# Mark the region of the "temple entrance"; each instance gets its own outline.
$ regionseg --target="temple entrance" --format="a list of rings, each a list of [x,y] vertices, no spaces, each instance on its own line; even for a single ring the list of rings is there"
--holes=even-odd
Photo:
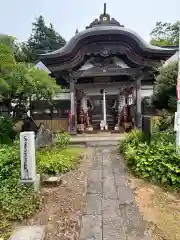
[[[93,104],[92,119],[91,118],[93,129],[96,130],[100,129],[100,122],[103,118],[103,100],[101,95],[97,96],[98,95],[94,96],[91,96],[92,104]]]
[[[84,132],[95,131],[95,132],[104,130],[109,131],[113,131],[122,132],[122,129],[126,130],[133,127],[133,120],[134,116],[130,112],[131,106],[133,105],[131,99],[130,95],[132,95],[133,88],[131,87],[110,87],[103,88],[99,90],[97,87],[92,90],[90,86],[83,89],[77,89],[76,100],[77,98],[77,122],[78,132]],[[102,124],[104,124],[103,130],[102,128]]]
[[[70,93],[71,108],[70,127],[72,134],[76,134],[80,126],[81,132],[88,131],[92,131],[93,127],[99,129],[99,124],[103,125],[108,124],[108,129],[111,128],[111,124],[115,118],[114,130],[119,131],[122,126],[126,131],[131,126],[142,127],[141,91],[143,86],[147,86],[152,87],[155,79],[156,68],[161,66],[162,62],[170,58],[176,51],[176,49],[168,48],[159,48],[146,44],[135,32],[128,29],[109,15],[105,10],[102,14],[87,26],[84,31],[75,34],[67,44],[62,48],[53,52],[40,55],[40,59],[51,74],[56,79],[59,84],[69,87]],[[77,98],[76,89],[83,89],[85,94],[83,92],[81,98]],[[107,91],[104,95],[100,93],[101,88]],[[116,98],[114,102],[113,113],[112,112],[113,99],[111,99],[112,96]],[[133,103],[129,102],[129,95],[132,95]],[[121,91],[122,87],[125,90]]]
[[[102,94],[100,95],[91,96],[91,100],[93,105],[92,117],[92,121],[93,129],[96,130],[100,130],[100,125],[101,119],[102,121],[104,117],[103,114],[103,98]],[[113,105],[116,98],[116,95],[106,95],[106,118],[108,126],[108,130],[113,130],[113,129],[115,122],[115,118],[113,114]]]

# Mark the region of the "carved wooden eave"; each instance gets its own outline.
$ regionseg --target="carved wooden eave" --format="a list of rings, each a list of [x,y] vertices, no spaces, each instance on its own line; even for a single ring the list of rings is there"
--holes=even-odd
[[[51,53],[45,54],[40,56],[41,61],[53,72],[53,68],[59,66],[59,70],[73,68],[80,64],[84,60],[85,56],[93,54],[100,54],[105,56],[108,54],[125,54],[128,59],[138,65],[142,65],[149,66],[153,63],[168,59],[170,57],[175,53],[175,49],[166,49],[148,45],[137,35],[133,32],[122,27],[116,26],[102,26],[98,27],[95,27],[91,29],[88,29],[83,32],[77,34],[67,43],[65,47]]]
[[[121,76],[119,75],[134,76],[139,75],[141,71],[141,69],[135,68],[128,68],[112,67],[103,67],[105,68],[99,67],[94,67],[88,70],[83,70],[85,71],[80,70],[73,72],[73,76],[76,78],[94,77],[100,77],[105,76],[103,77],[112,76]]]
[[[75,57],[66,62],[64,62],[52,61],[51,64],[48,64],[48,68],[49,68],[51,72],[60,72],[66,70],[71,70],[69,69],[75,70],[85,64],[85,60],[89,55],[89,57],[94,56],[102,56],[102,54],[105,48],[109,50],[109,55],[116,55],[121,57],[122,56],[126,58],[125,64],[127,62],[130,67],[137,67],[141,66],[148,67],[152,68],[157,67],[161,64],[161,62],[157,60],[153,60],[146,58],[142,57],[135,52],[130,48],[127,46],[111,44],[110,45],[104,44],[104,47],[102,44],[101,46],[96,43],[97,44],[93,44],[86,46],[79,51]]]
[[[88,57],[95,56],[99,55],[105,58],[111,55],[126,58],[125,64],[126,64],[133,68],[142,66],[151,68],[170,58],[174,54],[176,50],[172,48],[162,48],[150,45],[145,42],[138,34],[131,30],[126,28],[113,18],[106,12],[106,4],[104,4],[104,12],[100,15],[99,19],[95,19],[85,30],[75,34],[69,42],[62,48],[52,52],[46,54],[40,55],[40,59],[51,72],[59,72],[63,71],[76,70],[82,66]]]

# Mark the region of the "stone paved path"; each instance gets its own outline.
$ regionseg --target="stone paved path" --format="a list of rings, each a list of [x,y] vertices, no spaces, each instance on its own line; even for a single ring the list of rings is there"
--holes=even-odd
[[[82,217],[80,240],[149,240],[152,238],[145,231],[146,227],[135,203],[133,193],[128,184],[122,158],[118,157],[115,152],[115,148],[113,147],[103,146],[105,147],[96,147],[95,153],[89,173],[87,189],[87,205],[86,214]]]

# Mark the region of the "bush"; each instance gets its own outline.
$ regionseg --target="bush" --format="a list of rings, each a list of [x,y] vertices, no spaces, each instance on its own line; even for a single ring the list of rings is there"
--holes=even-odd
[[[142,133],[141,131],[140,133],[140,131],[136,129],[130,132],[131,133],[126,134],[126,136],[125,140],[121,141],[120,147],[120,151],[123,152],[124,152],[124,151],[129,143],[130,144],[133,146],[138,146],[140,142],[143,142],[144,141],[144,137]]]
[[[164,109],[165,110],[163,110],[159,113],[160,115],[158,126],[160,131],[164,131],[168,129],[173,129],[174,121],[174,116],[168,112],[168,111]]]
[[[180,186],[180,156],[176,152],[175,141],[175,137],[173,133],[168,131],[169,132],[160,132],[153,135],[152,140],[149,146],[145,141],[144,143],[140,137],[137,145],[137,136],[141,136],[141,132],[135,134],[131,133],[122,144],[121,149],[124,155],[128,165],[133,171],[137,176],[147,179],[152,180],[158,183],[166,184],[172,186],[176,186],[174,187]]]
[[[57,174],[68,171],[69,170],[72,168],[73,168],[80,158],[80,150],[78,149],[67,149],[59,150],[57,147],[47,151],[46,149],[42,150],[37,153],[37,162],[38,170],[41,172],[39,173],[54,175],[52,174]]]
[[[34,213],[39,206],[40,202],[40,199],[29,186],[24,186],[19,183],[20,175],[20,162],[19,143],[15,142],[14,144],[10,145],[0,145],[0,220],[1,224],[0,229],[0,238],[6,236],[10,230],[12,225],[11,220],[21,220],[28,217]]]
[[[14,178],[15,180],[18,179],[18,178],[20,174],[20,159],[19,144],[18,146],[14,144],[11,146],[5,145],[1,145],[0,150],[0,186],[2,185],[2,181],[8,180],[6,181],[12,182]]]
[[[6,118],[0,118],[0,144],[8,144],[12,143],[15,139],[17,134],[13,129],[13,123],[10,119]]]
[[[68,133],[64,132],[65,133],[61,133],[57,135],[56,140],[56,145],[61,148],[66,148],[70,141],[70,135]]]
[[[32,215],[36,210],[39,206],[40,200],[37,194],[34,193],[33,189],[27,186],[18,184],[19,179],[16,181],[14,181],[14,184],[6,182],[6,185],[0,189],[1,194],[0,195],[0,206],[1,210],[6,216],[9,220],[22,220]]]

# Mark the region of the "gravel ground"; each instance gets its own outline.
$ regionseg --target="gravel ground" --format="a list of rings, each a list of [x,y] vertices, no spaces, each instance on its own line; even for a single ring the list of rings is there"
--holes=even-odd
[[[161,187],[145,181],[136,178],[129,173],[129,178],[132,188],[135,189],[135,193],[136,201],[141,213],[146,221],[148,222],[149,228],[153,235],[153,240],[180,240],[180,230],[179,226],[180,218],[180,195],[174,192],[170,192],[166,190]]]
[[[77,168],[65,174],[63,178],[63,183],[59,187],[45,188],[42,189],[43,197],[44,200],[43,203],[42,211],[37,214],[32,218],[25,223],[28,225],[45,225],[46,229],[45,240],[75,240],[79,239],[80,225],[80,220],[85,210],[85,201],[87,185],[87,175],[89,167],[91,163],[93,150],[86,148],[86,152],[83,157],[80,164]]]

